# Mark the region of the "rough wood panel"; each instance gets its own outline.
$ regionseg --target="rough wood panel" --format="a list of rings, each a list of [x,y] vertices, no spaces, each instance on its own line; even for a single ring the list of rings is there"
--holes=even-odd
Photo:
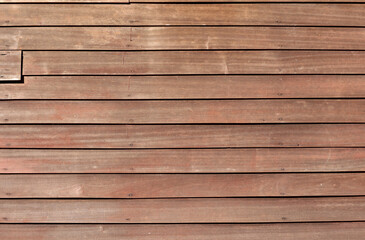
[[[283,124],[281,125],[52,125],[0,125],[0,148],[187,148],[242,147],[365,147],[365,125],[359,124]]]
[[[136,4],[123,5],[107,4],[49,4],[45,5],[35,4],[25,4],[21,5],[5,4],[0,7],[0,25],[5,26],[39,26],[43,25],[52,26],[70,26],[75,25],[82,26],[99,25],[110,26],[115,25],[122,26],[164,25],[254,25],[327,26],[365,26],[365,5],[359,4],[223,4]]]
[[[212,198],[178,199],[149,199],[105,200],[42,200],[38,199],[32,200],[0,200],[0,223],[6,223],[200,223],[204,222],[219,223],[288,222],[329,221],[363,221],[365,217],[365,197],[343,197],[323,198],[234,198],[216,199]]]
[[[159,240],[163,239],[198,240],[220,240],[224,239],[237,240],[242,240],[243,235],[246,239],[255,240],[269,239],[274,240],[306,240],[310,239],[314,240],[360,240],[365,234],[365,223],[361,222],[345,222],[341,223],[323,223],[257,224],[176,224],[129,225],[109,224],[105,225],[101,224],[91,224],[85,225],[69,224],[65,225],[45,224],[40,225],[32,224],[0,224],[0,238],[10,240],[18,240],[24,238],[28,240],[37,240],[41,239],[54,240],[77,239],[83,238],[91,240]]]
[[[24,75],[137,75],[144,74],[148,75],[181,74],[365,74],[364,61],[365,63],[365,51],[293,51],[287,50],[285,51],[161,51],[153,52],[149,51],[135,52],[67,51],[28,51],[24,52],[24,67],[23,71]]]
[[[16,85],[12,84],[4,84],[0,85],[0,99],[199,99],[250,98],[365,98],[365,76],[359,75],[282,75],[278,76],[274,75],[270,76],[226,76],[221,76],[57,76],[25,77],[25,83]]]
[[[0,173],[209,173],[270,172],[332,172],[355,171],[365,171],[365,148],[308,148],[286,149],[271,149],[200,149],[148,150],[40,150],[0,149]]]
[[[123,124],[128,123],[141,124],[198,123],[346,123],[365,123],[365,100],[358,100],[190,100],[168,101],[4,101],[0,102],[0,123],[80,123],[99,124],[116,123]]]
[[[62,174],[0,175],[0,198],[165,198],[188,197],[268,197],[291,196],[340,196],[365,195],[365,173],[322,173],[293,174],[288,173],[284,174],[141,174]]]
[[[365,50],[365,29],[359,28],[337,28],[325,27],[321,28],[311,27],[15,27],[13,28],[0,28],[0,48],[8,49],[35,50],[168,50],[191,49],[328,49],[351,50]]]
[[[21,52],[19,51],[0,51],[0,84],[2,80],[3,81],[6,81],[21,80],[21,69],[22,61]]]

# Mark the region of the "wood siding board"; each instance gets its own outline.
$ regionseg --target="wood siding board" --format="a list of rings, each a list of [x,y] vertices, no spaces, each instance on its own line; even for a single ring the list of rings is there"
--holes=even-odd
[[[0,149],[0,173],[216,173],[233,173],[248,172],[252,173],[263,172],[334,172],[357,171],[365,171],[365,148],[359,148],[279,148],[270,148],[266,149],[185,149],[163,150],[72,150]]]
[[[220,76],[46,76],[24,77],[24,84],[0,84],[0,99],[77,99],[81,100],[88,99],[197,99],[272,98],[365,98],[365,76],[359,75],[278,75],[237,76],[224,75]]]
[[[181,240],[189,240],[193,239],[206,240],[219,240],[224,239],[237,240],[241,240],[243,236],[252,240],[272,239],[273,240],[290,240],[294,239],[301,240],[315,239],[330,240],[357,240],[362,238],[365,233],[365,223],[361,222],[342,223],[292,223],[288,224],[284,223],[280,224],[180,224],[141,224],[137,225],[105,224],[89,224],[85,225],[73,224],[68,224],[64,225],[60,224],[0,224],[0,238],[10,240],[17,240],[24,238],[31,240],[45,239],[50,240],[78,239],[83,238],[93,240],[149,240],[172,239],[177,237]]]
[[[365,60],[365,52],[361,51],[288,51],[161,51],[153,52],[149,51],[141,52],[102,52],[98,51],[94,52],[80,51],[24,51],[24,75],[140,75],[197,74],[365,74],[364,64]]]
[[[266,125],[0,125],[0,148],[214,148],[237,147],[358,147],[365,147],[365,125],[361,124],[291,124],[271,125]]]
[[[351,173],[291,174],[284,174],[145,174],[141,175],[131,174],[62,174],[0,175],[0,198],[163,198],[198,197],[246,197],[315,196],[338,196],[365,195],[365,173]]]
[[[361,197],[325,197],[323,198],[224,198],[164,199],[88,200],[46,200],[36,199],[20,200],[16,199],[8,200],[0,200],[0,223],[7,223],[257,223],[284,222],[351,221],[363,221],[365,217],[365,199]]]
[[[358,50],[364,50],[365,29],[359,28],[313,27],[20,27],[6,28],[2,27],[0,31],[0,48],[12,50],[186,50],[203,49],[207,50],[220,49],[276,49],[280,50],[291,49],[299,49]]]
[[[67,124],[71,123],[106,124],[111,123],[124,124],[128,123],[139,124],[158,124],[181,123],[195,124],[204,123],[346,123],[365,123],[365,100],[214,100],[182,101],[177,101],[64,101],[6,101],[0,102],[0,123],[54,123]]]
[[[130,4],[126,5],[104,4],[23,4],[18,5],[12,4],[2,4],[0,11],[0,26],[101,26],[137,26],[166,25],[170,26],[177,25],[219,25],[223,26],[232,25],[241,25],[302,26],[365,26],[365,5],[361,4],[279,4],[275,3],[273,4],[163,4]]]
[[[0,51],[0,83],[3,81],[16,81],[21,80],[21,67],[22,63],[21,51]]]

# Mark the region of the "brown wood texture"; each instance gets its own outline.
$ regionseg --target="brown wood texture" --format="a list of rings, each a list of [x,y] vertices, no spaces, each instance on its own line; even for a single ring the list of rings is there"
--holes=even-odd
[[[198,240],[220,240],[224,239],[237,240],[241,240],[243,236],[248,239],[253,240],[271,239],[274,240],[290,240],[294,239],[301,240],[315,239],[328,240],[359,240],[365,235],[365,223],[361,222],[350,222],[348,223],[319,223],[259,224],[177,224],[144,224],[140,225],[104,224],[89,224],[85,225],[69,224],[65,225],[57,224],[44,224],[40,225],[34,224],[0,224],[0,238],[10,240],[18,240],[24,238],[31,240],[45,239],[50,240],[78,239],[83,238],[91,240],[159,240],[163,239]]]
[[[0,84],[0,99],[81,99],[198,99],[263,98],[365,98],[365,76],[361,75],[270,75],[245,76],[224,75],[220,76],[48,76],[24,77],[24,84]]]
[[[361,51],[293,51],[287,50],[285,51],[163,51],[153,52],[149,51],[131,52],[114,52],[62,51],[28,51],[24,52],[23,69],[23,75],[136,75],[195,74],[365,74],[364,61],[365,63],[365,52]]]
[[[290,124],[270,125],[265,125],[0,125],[0,148],[215,148],[238,147],[365,147],[365,125],[361,124]]]
[[[316,198],[223,198],[145,199],[105,200],[45,200],[37,199],[19,200],[15,199],[9,200],[0,200],[0,223],[7,223],[208,223],[226,223],[289,222],[346,221],[363,221],[365,217],[365,197],[318,197]]]
[[[311,173],[291,174],[284,174],[141,174],[45,174],[19,175],[0,175],[0,198],[165,198],[188,197],[263,197],[308,196],[338,196],[365,195],[365,173],[327,173],[321,174]]]
[[[13,28],[0,28],[0,48],[19,50],[157,50],[222,49],[309,49],[365,50],[365,29],[359,28],[313,27],[15,27]]]
[[[72,150],[0,149],[0,173],[238,173],[245,172],[249,173],[266,172],[334,172],[357,171],[365,171],[365,148],[270,148],[266,149],[182,149],[160,150]]]
[[[3,81],[14,81],[21,80],[21,73],[22,69],[21,64],[21,52],[19,51],[0,51],[0,83]]]
[[[248,25],[295,26],[365,26],[365,5],[361,4],[277,4],[272,4],[127,4],[116,5],[112,4],[24,4],[19,5],[11,4],[2,4],[0,10],[0,26],[77,26],[115,26],[180,25]]]
[[[37,101],[6,101],[0,102],[0,123],[87,123],[91,124],[114,123],[124,124],[129,123],[140,124],[199,123],[347,123],[365,123],[365,100],[356,100],[210,100],[148,101]]]
[[[129,0],[0,0],[0,3],[129,3]]]

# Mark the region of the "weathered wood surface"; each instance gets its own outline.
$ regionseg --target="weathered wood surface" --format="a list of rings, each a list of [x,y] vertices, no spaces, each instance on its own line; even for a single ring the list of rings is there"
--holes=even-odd
[[[262,172],[334,172],[357,171],[365,171],[365,148],[272,148],[266,149],[184,149],[162,150],[42,150],[0,149],[0,173],[234,173],[247,172],[251,173]]]
[[[302,196],[338,196],[365,195],[365,173],[317,173],[297,174],[287,173],[285,174],[62,174],[0,175],[0,198],[165,198],[188,197],[269,197]]]
[[[359,28],[311,27],[15,27],[13,28],[0,28],[0,48],[19,50],[163,50],[216,49],[307,49],[365,50],[365,29]]]
[[[297,75],[245,76],[223,75],[221,76],[48,76],[24,77],[24,84],[0,84],[0,99],[117,99],[189,99],[262,98],[365,98],[365,75]]]
[[[365,5],[361,4],[279,4],[276,3],[272,4],[154,4],[123,4],[119,5],[111,4],[16,4],[2,4],[0,10],[0,26],[77,26],[113,26],[184,25],[219,25],[223,26],[232,25],[260,25],[283,26],[365,26]]]
[[[21,51],[0,51],[0,83],[3,81],[14,81],[21,80],[21,71],[22,73],[21,66]]]
[[[124,124],[129,123],[140,124],[199,123],[347,123],[365,123],[365,100],[356,100],[201,100],[157,101],[11,101],[0,102],[0,123],[87,123],[91,124],[114,123]]]
[[[365,63],[365,51],[293,51],[287,50],[285,51],[161,51],[153,52],[149,51],[127,52],[75,51],[28,51],[24,52],[23,63],[23,75],[140,75],[191,74],[365,74],[364,61]]]
[[[180,224],[143,224],[139,225],[103,224],[89,224],[85,225],[73,224],[62,225],[60,224],[0,224],[0,238],[10,240],[18,240],[24,238],[28,240],[37,240],[41,239],[54,240],[76,239],[103,240],[159,240],[163,239],[198,240],[220,240],[224,239],[237,240],[242,240],[243,235],[246,239],[255,240],[269,239],[274,240],[290,240],[294,239],[301,240],[315,239],[328,240],[360,240],[365,234],[365,223],[361,222],[345,222],[341,223],[317,223],[263,224]]]
[[[19,200],[15,199],[9,200],[0,200],[0,223],[6,223],[208,223],[226,223],[291,222],[342,221],[365,221],[365,197],[327,197],[308,198],[217,198],[153,199],[100,200],[45,200],[37,199]]]
[[[365,147],[365,125],[361,124],[290,124],[270,125],[265,125],[0,125],[0,148],[214,148],[237,147],[358,147]]]

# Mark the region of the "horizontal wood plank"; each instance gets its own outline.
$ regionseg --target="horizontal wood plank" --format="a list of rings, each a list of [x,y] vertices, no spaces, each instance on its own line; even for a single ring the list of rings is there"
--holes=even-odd
[[[42,150],[0,149],[0,173],[212,173],[217,172],[221,173],[260,172],[333,172],[356,171],[365,171],[365,148],[303,148],[290,149],[271,148],[267,149],[201,149],[197,150],[191,149],[157,150]]]
[[[325,198],[236,198],[216,199],[212,198],[178,199],[142,199],[110,200],[42,200],[38,199],[30,200],[0,200],[0,223],[6,223],[203,223],[246,223],[269,222],[292,222],[325,221],[365,221],[365,197],[339,197]]]
[[[277,4],[272,4],[163,4],[125,4],[120,5],[110,4],[25,4],[21,5],[9,4],[3,4],[0,9],[0,26],[6,26],[101,26],[116,26],[179,25],[266,25],[297,26],[365,26],[365,5],[361,4]]]
[[[0,102],[0,123],[59,123],[63,124],[76,123],[103,124],[114,123],[124,124],[128,123],[145,124],[185,123],[189,124],[204,123],[347,123],[365,123],[365,100],[197,100],[178,101],[4,101]]]
[[[0,28],[0,48],[18,50],[133,50],[165,50],[222,49],[304,49],[365,50],[365,29],[360,28],[302,27],[15,27],[13,28]]]
[[[365,195],[365,173],[327,173],[291,174],[284,174],[142,174],[66,174],[62,174],[0,175],[0,198],[165,198],[188,197],[268,197],[291,196],[338,196]]]
[[[130,0],[131,3],[211,3],[220,2],[224,3],[229,2],[256,2],[260,3],[271,2],[278,2],[282,3],[285,2],[291,3],[290,2],[310,3],[317,2],[330,3],[334,3],[340,2],[342,3],[346,1],[342,0],[228,0],[230,1],[224,0]],[[350,1],[354,3],[357,2],[364,2],[364,0],[352,0]],[[19,0],[2,0],[5,1],[21,1]],[[26,0],[29,1],[38,1],[36,0]]]
[[[138,52],[64,51],[24,51],[23,75],[139,75],[194,74],[365,74],[364,61],[365,63],[365,51],[293,51],[287,50],[285,51],[164,51],[150,52],[152,51]]]
[[[0,84],[0,99],[201,99],[266,98],[365,98],[365,75],[308,75],[234,76],[222,76],[48,76],[24,77],[24,84]]]
[[[0,83],[3,81],[14,81],[21,80],[21,74],[22,62],[21,51],[0,51]]]
[[[0,224],[0,238],[10,240],[18,240],[22,238],[29,240],[37,240],[41,239],[54,240],[77,239],[83,238],[91,240],[151,240],[172,239],[177,238],[181,240],[189,240],[193,239],[206,240],[220,240],[224,239],[237,240],[241,240],[243,236],[251,240],[260,240],[264,239],[279,240],[290,240],[294,239],[301,240],[315,239],[328,240],[359,240],[365,235],[365,223],[361,222],[341,223],[312,223],[268,224],[175,224],[150,224],[146,225],[94,224],[81,225],[75,224],[60,225],[54,224]]]
[[[0,125],[0,148],[214,148],[237,147],[365,147],[365,125],[359,124],[282,124],[280,125]]]
[[[0,3],[129,3],[129,0],[0,0]]]

